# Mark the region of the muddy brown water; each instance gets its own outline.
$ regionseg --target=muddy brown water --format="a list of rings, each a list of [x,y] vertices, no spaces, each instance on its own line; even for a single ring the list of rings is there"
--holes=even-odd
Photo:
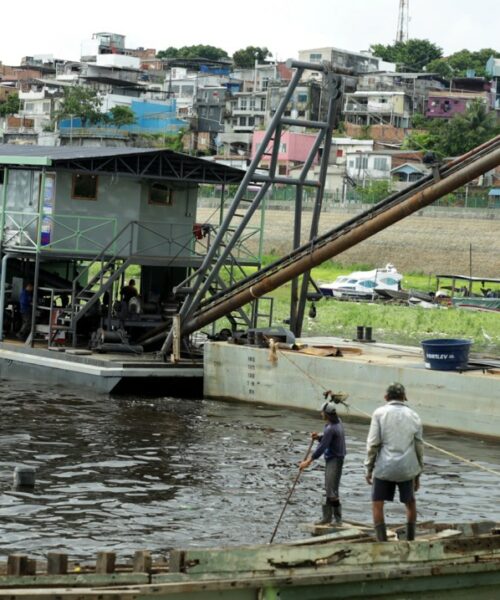
[[[100,550],[112,550],[126,558],[138,549],[150,548],[158,558],[173,547],[267,543],[307,446],[309,433],[322,427],[315,415],[272,408],[202,400],[118,398],[0,381],[1,405],[0,456],[0,556],[21,551],[40,558],[51,550],[67,551],[71,558],[90,559]],[[482,519],[500,520],[500,478],[434,452],[426,453],[426,471],[418,497],[420,519],[455,522]],[[370,490],[363,480],[363,463],[367,424],[346,423],[348,450],[341,487],[345,518],[370,522]],[[322,497],[322,463],[303,474],[275,541],[305,535],[301,525],[318,517]],[[499,470],[500,443],[427,432],[428,441]],[[33,493],[12,490],[13,470],[20,463],[37,467],[37,484]],[[397,503],[389,505],[387,520],[394,523],[404,522],[404,510]]]

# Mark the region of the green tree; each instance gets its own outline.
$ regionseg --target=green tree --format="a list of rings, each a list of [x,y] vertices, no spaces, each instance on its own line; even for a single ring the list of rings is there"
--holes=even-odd
[[[94,124],[105,121],[105,116],[100,111],[102,101],[94,90],[81,86],[72,86],[64,89],[64,96],[57,112],[57,120],[77,117],[81,119],[82,125],[84,128],[87,123]]]
[[[442,57],[442,49],[428,40],[424,39],[410,39],[406,42],[397,42],[391,45],[375,44],[370,47],[373,54],[387,61],[396,63],[398,71],[409,71],[416,72],[421,71],[432,61]]]
[[[441,147],[439,149],[442,154],[446,156],[457,156],[466,152],[494,137],[498,133],[499,129],[494,111],[490,112],[486,103],[480,100],[473,100],[464,114],[455,116],[448,124],[447,128],[443,130],[445,134],[442,139]]]
[[[219,60],[223,58],[230,58],[225,50],[209,45],[193,45],[191,46],[184,46],[179,48],[169,47],[165,50],[160,51],[156,54],[158,58],[178,58],[189,59],[202,58],[210,60]]]
[[[468,70],[473,70],[476,76],[483,77],[487,75],[485,70],[486,64],[491,56],[500,57],[500,53],[490,48],[486,48],[472,52],[466,49],[461,50],[449,56],[431,61],[427,66],[427,71],[438,73],[442,76],[448,78],[452,76],[458,77],[462,76],[466,76]]]
[[[425,151],[433,151],[442,157],[458,156],[487,141],[497,135],[500,129],[496,121],[495,112],[489,111],[486,103],[480,100],[473,100],[464,114],[456,116],[448,121],[444,119],[430,119],[421,124],[422,130],[414,132],[407,137],[403,147],[409,149],[415,149]]]
[[[177,58],[178,56],[178,49],[174,47],[170,46],[164,50],[159,51],[156,56],[160,59]]]
[[[388,196],[390,192],[390,182],[387,180],[374,180],[369,182],[363,187],[357,187],[356,189],[363,203],[374,203],[378,202]]]
[[[136,123],[136,118],[134,113],[132,109],[128,106],[120,106],[118,105],[113,107],[110,111],[110,121],[115,127],[119,128],[125,125],[132,125]]]
[[[233,55],[233,61],[235,66],[241,68],[253,68],[255,64],[255,59],[260,64],[264,63],[267,58],[272,56],[271,52],[269,51],[267,47],[259,47],[249,46],[247,47],[236,51]]]
[[[12,93],[14,94],[9,94],[4,102],[0,103],[0,116],[4,117],[18,113],[20,108],[20,104],[19,97],[17,93]]]

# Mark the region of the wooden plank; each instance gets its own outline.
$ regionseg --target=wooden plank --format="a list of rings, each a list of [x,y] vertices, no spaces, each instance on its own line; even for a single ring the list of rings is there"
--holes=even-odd
[[[144,585],[149,583],[149,575],[145,573],[116,573],[109,575],[102,575],[91,573],[80,574],[54,575],[18,576],[0,576],[0,587],[7,589],[16,588],[22,588],[31,589],[43,586],[76,588],[92,586],[101,586],[105,587],[110,586]]]
[[[152,557],[151,552],[146,550],[136,551],[134,555],[133,566],[133,572],[138,573],[147,573],[151,572],[152,566]]]
[[[110,574],[114,572],[116,559],[116,554],[112,552],[105,552],[99,552],[97,556],[96,567],[96,574]]]
[[[281,545],[245,547],[236,547],[224,549],[198,550],[185,550],[183,558],[184,571],[188,573],[221,573],[245,571],[268,571],[278,568],[286,568],[324,564],[332,562],[341,562],[346,565],[392,564],[405,563],[422,563],[435,560],[447,560],[464,557],[468,551],[475,556],[483,555],[500,557],[500,536],[481,536],[474,538],[462,538],[438,540],[430,542],[423,541],[390,543],[372,542],[357,544],[346,542],[332,542],[315,545],[293,546]]]
[[[31,575],[30,570],[31,565],[30,560],[27,555],[21,554],[12,554],[8,556],[7,563],[7,575],[14,576]]]
[[[63,553],[49,552],[47,556],[47,575],[63,575],[67,574],[68,562],[68,555]]]
[[[343,541],[357,539],[363,539],[367,540],[371,538],[357,528],[347,528],[340,531],[336,531],[332,533],[328,533],[323,535],[316,535],[307,539],[285,542],[284,545],[295,546],[299,546],[316,544],[333,541]]]

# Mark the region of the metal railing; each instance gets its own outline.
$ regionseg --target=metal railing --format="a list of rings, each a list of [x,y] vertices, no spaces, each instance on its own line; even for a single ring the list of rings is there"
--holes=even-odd
[[[43,249],[44,251],[71,252],[94,254],[102,249],[105,241],[115,237],[117,222],[115,218],[109,218],[63,215],[59,216],[49,215],[41,215],[42,223],[40,239],[38,239],[39,212],[5,211],[4,218],[3,245],[8,248],[34,252]]]
[[[60,307],[56,306],[55,297],[65,295],[69,298],[71,295],[71,289],[60,289],[44,287],[39,287],[38,292],[45,292],[49,294],[50,300],[48,305],[37,303],[37,311],[49,313],[47,337],[48,347],[50,347],[56,336],[58,331],[64,331],[68,330],[68,326],[58,325],[57,322],[58,316],[63,313],[65,307]],[[34,333],[44,333],[39,328],[43,326],[43,324],[37,324],[34,329]],[[42,295],[46,298],[46,293]]]

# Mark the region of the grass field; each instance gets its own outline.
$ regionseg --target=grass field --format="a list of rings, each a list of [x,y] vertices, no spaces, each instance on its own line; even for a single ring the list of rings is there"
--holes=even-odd
[[[495,355],[500,354],[500,314],[470,311],[450,308],[434,309],[363,302],[348,302],[325,298],[316,303],[317,316],[313,319],[306,315],[304,322],[303,335],[333,335],[352,339],[356,333],[356,325],[372,326],[374,339],[390,343],[401,343],[413,345],[419,345],[422,340],[433,338],[448,337],[468,338],[474,341],[473,350],[487,352]],[[357,270],[370,269],[374,266],[367,264],[358,264],[348,267],[334,263],[327,263],[313,270],[313,278],[318,282],[333,281],[338,275]],[[289,315],[290,291],[291,287],[289,283],[270,294],[274,299],[274,324],[280,325]],[[418,273],[405,274],[403,281],[403,288],[424,291],[433,291],[435,283],[432,277]],[[266,262],[272,261],[272,256],[267,256]]]

